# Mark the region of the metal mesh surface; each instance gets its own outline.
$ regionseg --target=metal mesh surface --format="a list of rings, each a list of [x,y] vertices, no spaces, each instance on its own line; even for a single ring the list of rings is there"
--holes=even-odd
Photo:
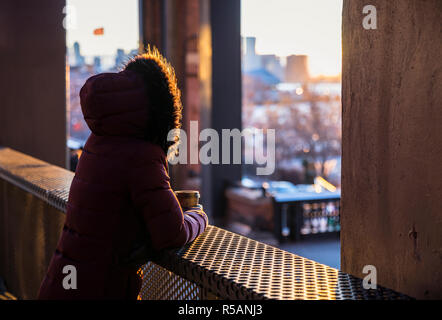
[[[74,175],[72,172],[56,166],[51,165],[47,163],[8,148],[0,148],[0,177],[17,186],[35,195],[61,211],[65,211],[69,193],[69,189]]]
[[[213,292],[218,296],[225,299],[287,299],[291,300],[300,299],[355,300],[378,299],[406,299],[406,296],[385,288],[380,287],[376,290],[365,290],[362,286],[362,279],[357,278],[338,270],[298,256],[271,246],[258,242],[210,225],[207,230],[191,244],[175,252],[169,252],[170,265],[175,265],[174,269],[186,278],[199,284]]]
[[[224,299],[388,299],[408,299],[408,297],[388,289],[380,287],[376,290],[365,290],[362,286],[362,280],[332,268],[213,226],[209,226],[206,231],[192,243],[178,250],[168,250],[154,263],[148,263],[139,271],[143,273],[143,283],[139,299],[202,299],[218,297]],[[62,211],[65,211],[70,186],[73,177],[73,173],[6,148],[0,149],[0,177],[36,195]]]
[[[139,272],[143,279],[142,286],[138,298],[140,300],[201,300],[201,290],[196,284],[186,280],[170,271],[167,270],[152,262],[149,262],[140,269]]]

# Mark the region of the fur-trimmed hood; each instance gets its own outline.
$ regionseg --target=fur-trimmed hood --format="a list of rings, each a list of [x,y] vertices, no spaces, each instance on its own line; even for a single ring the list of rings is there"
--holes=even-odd
[[[134,71],[127,70],[117,73],[103,73],[92,76],[86,82],[80,91],[80,98],[82,110],[85,120],[91,131],[98,136],[119,136],[143,138],[146,133],[148,122],[148,97],[145,84],[141,76]]]

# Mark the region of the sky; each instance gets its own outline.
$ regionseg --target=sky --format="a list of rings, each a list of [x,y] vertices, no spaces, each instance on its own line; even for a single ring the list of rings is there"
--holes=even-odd
[[[67,0],[67,5],[70,12],[70,24],[68,21],[67,38],[67,44],[70,48],[76,40],[80,43],[81,53],[86,56],[105,55],[112,55],[116,53],[117,48],[121,48],[127,51],[138,48],[139,34],[138,0]],[[104,36],[93,36],[93,29],[104,27]]]
[[[342,0],[241,0],[242,13],[241,32],[243,36],[256,36],[256,51],[261,54],[275,54],[279,56],[285,56],[293,54],[305,54],[309,56],[310,71],[313,76],[322,75],[338,75],[341,70],[341,26]]]
[[[313,76],[322,75],[334,75],[339,74],[341,67],[341,22],[342,0],[241,0],[241,32],[243,36],[253,36],[257,38],[256,44],[258,53],[265,54],[275,54],[282,57],[293,54],[308,54],[310,71]],[[122,48],[127,52],[138,47],[138,0],[66,0],[71,16],[68,23],[67,42],[70,48],[76,40],[80,42],[82,54],[88,56],[115,54],[117,48]],[[104,28],[104,36],[93,36],[93,30],[100,27]]]

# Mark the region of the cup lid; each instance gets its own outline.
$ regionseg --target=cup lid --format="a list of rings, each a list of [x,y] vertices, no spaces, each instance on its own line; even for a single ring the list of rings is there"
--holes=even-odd
[[[197,196],[198,197],[200,196],[199,191],[195,190],[178,190],[180,191],[175,191],[175,194],[180,196],[181,197],[193,197]]]

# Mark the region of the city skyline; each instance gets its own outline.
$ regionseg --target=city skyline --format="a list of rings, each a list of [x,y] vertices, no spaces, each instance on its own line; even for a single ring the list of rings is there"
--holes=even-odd
[[[341,16],[342,0],[275,0],[271,2],[264,0],[241,0],[241,36],[246,37],[256,37],[256,49],[258,54],[274,54],[282,58],[283,64],[286,57],[292,55],[307,55],[309,59],[309,71],[313,77],[322,75],[331,76],[338,75],[341,71]],[[128,52],[138,47],[138,0],[123,1],[119,0],[97,0],[92,2],[84,0],[68,0],[67,5],[74,9],[70,11],[72,23],[67,33],[67,47],[72,47],[74,42],[78,41],[82,47],[82,53],[85,57],[114,55],[118,47]],[[92,34],[95,28],[104,28],[104,34],[99,36]]]

